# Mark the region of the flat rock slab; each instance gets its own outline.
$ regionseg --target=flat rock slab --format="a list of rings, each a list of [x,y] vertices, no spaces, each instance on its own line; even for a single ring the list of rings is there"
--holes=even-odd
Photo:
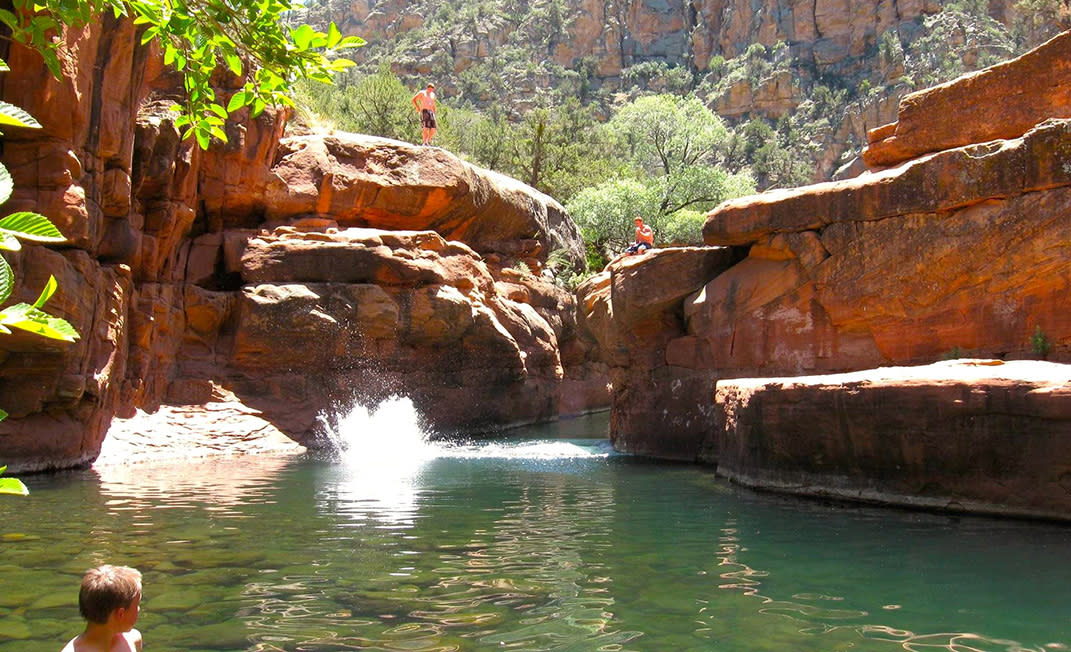
[[[113,419],[93,468],[148,462],[176,461],[212,457],[268,453],[281,454],[295,454],[304,452],[305,448],[285,435],[269,422],[262,418],[258,411],[235,400],[193,405],[162,406],[152,414],[139,411],[134,417],[127,419]]]
[[[742,484],[799,494],[946,510],[1071,520],[1071,365],[1035,361],[960,360],[915,367],[893,367],[843,374],[804,377],[719,380],[715,392],[719,422],[714,435],[704,448],[707,461],[717,461],[718,473]]]

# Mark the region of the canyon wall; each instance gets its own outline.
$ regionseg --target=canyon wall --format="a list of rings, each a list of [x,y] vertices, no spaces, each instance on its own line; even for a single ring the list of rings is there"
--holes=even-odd
[[[733,127],[757,119],[776,129],[780,147],[792,147],[791,160],[804,167],[791,181],[759,178],[759,183],[784,185],[813,170],[812,182],[850,174],[857,168],[850,165],[866,142],[866,131],[896,119],[898,98],[911,91],[1010,57],[1044,39],[1027,28],[1038,22],[1014,0],[993,0],[982,5],[933,0],[819,0],[815,2],[712,0],[529,0],[432,1],[364,0],[340,2],[328,0],[308,9],[305,18],[323,24],[332,19],[349,32],[367,37],[368,45],[356,54],[368,73],[384,62],[412,89],[434,80],[441,98],[451,106],[476,107],[495,116],[502,111],[515,118],[536,107],[553,107],[575,97],[605,118],[636,96],[654,93],[693,93]]]
[[[235,399],[297,441],[316,446],[325,418],[357,401],[373,403],[392,394],[408,394],[433,430],[486,428],[549,420],[608,404],[606,370],[573,320],[573,297],[540,275],[550,254],[577,266],[584,256],[578,232],[556,201],[507,177],[469,165],[446,151],[342,133],[287,134],[287,114],[270,111],[255,119],[242,115],[227,125],[228,142],[204,151],[181,139],[170,110],[175,81],[160,69],[158,56],[139,46],[137,31],[127,21],[104,17],[101,23],[64,35],[69,47],[64,69],[80,72],[58,81],[47,74],[36,54],[13,45],[5,57],[12,68],[0,78],[3,99],[35,115],[43,130],[4,130],[3,157],[17,188],[5,211],[34,210],[51,218],[70,241],[64,247],[27,246],[10,257],[18,282],[13,299],[33,300],[51,273],[60,285],[47,308],[72,323],[82,337],[71,345],[21,333],[0,339],[0,404],[11,416],[0,424],[0,459],[15,472],[84,465],[96,456],[113,418],[172,404],[195,405]]]
[[[1071,47],[1071,33],[1063,34],[1021,59],[906,98],[901,105],[905,122],[873,131],[873,151],[890,152],[886,139],[895,136],[897,151],[909,152],[906,159],[884,154],[890,167],[877,168],[856,178],[730,200],[709,214],[703,236],[713,252],[670,249],[616,263],[586,287],[584,318],[608,350],[614,387],[612,436],[618,449],[668,458],[717,464],[720,414],[713,395],[718,379],[825,374],[894,365],[930,363],[947,357],[1032,358],[1044,354],[1052,361],[1071,361],[1071,165],[1071,111],[1065,104],[1071,81],[1065,70]],[[683,267],[672,294],[664,294],[666,267]],[[634,297],[649,295],[666,299],[637,310]],[[1015,88],[1015,94],[992,95],[993,88]],[[937,140],[934,129],[961,135]],[[930,151],[933,142],[949,143],[942,151]],[[1006,133],[1011,123],[1021,125],[1015,134]],[[967,143],[980,135],[993,140]]]

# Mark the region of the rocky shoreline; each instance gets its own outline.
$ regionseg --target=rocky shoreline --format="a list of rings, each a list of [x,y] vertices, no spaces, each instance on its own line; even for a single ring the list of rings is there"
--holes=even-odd
[[[266,454],[290,455],[304,453],[306,448],[285,435],[258,411],[245,405],[232,395],[221,395],[201,405],[162,406],[154,413],[139,411],[131,417],[113,419],[98,456],[91,466],[96,468],[153,462],[201,461],[205,458]]]
[[[1071,365],[1026,360],[1011,361],[964,359],[913,367],[889,367],[851,373],[787,378],[725,379],[716,384],[718,427],[703,448],[699,461],[716,465],[718,474],[742,485],[799,495],[836,498],[868,503],[1007,516],[1071,520]]]

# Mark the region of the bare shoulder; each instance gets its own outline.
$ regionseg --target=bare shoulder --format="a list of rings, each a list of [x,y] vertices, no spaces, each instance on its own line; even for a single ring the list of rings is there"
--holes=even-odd
[[[122,643],[121,647],[117,648],[116,652],[141,652],[143,648],[143,643],[142,636],[139,630],[133,629],[128,632],[122,634]]]

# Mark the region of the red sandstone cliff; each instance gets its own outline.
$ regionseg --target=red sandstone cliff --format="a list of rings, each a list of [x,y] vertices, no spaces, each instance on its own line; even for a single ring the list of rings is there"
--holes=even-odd
[[[578,261],[583,251],[577,230],[556,201],[515,181],[469,165],[445,151],[343,133],[284,137],[287,115],[272,114],[227,125],[229,142],[204,152],[180,138],[167,111],[169,80],[159,75],[155,57],[140,47],[132,25],[106,16],[103,23],[66,36],[76,76],[59,81],[49,77],[34,54],[15,47],[7,55],[12,71],[1,76],[3,99],[28,110],[45,126],[41,132],[5,133],[3,156],[18,189],[4,210],[34,209],[50,217],[70,239],[64,248],[26,247],[11,259],[19,281],[15,298],[34,296],[50,273],[60,282],[49,309],[72,322],[83,337],[71,345],[20,335],[0,340],[0,403],[12,416],[0,425],[0,459],[16,471],[80,465],[94,459],[114,415],[154,409],[162,403],[203,404],[223,395],[235,397],[288,435],[305,443],[317,435],[316,417],[323,410],[397,393],[410,395],[431,426],[441,429],[487,427],[554,419],[560,413],[599,407],[608,401],[604,367],[591,361],[591,345],[578,340],[570,295],[533,275],[510,269],[520,261],[537,274],[553,248]],[[568,373],[558,351],[570,350]]]
[[[709,249],[667,250],[613,264],[603,277],[586,286],[585,321],[607,348],[614,388],[612,437],[618,449],[669,458],[717,463],[724,437],[739,435],[740,427],[727,431],[725,410],[748,401],[714,402],[714,385],[719,379],[806,375],[932,362],[953,354],[1008,359],[1036,357],[1035,333],[1045,335],[1049,360],[1071,361],[1071,117],[1065,103],[1071,88],[1065,69],[1071,33],[1065,33],[1020,59],[906,99],[901,105],[901,123],[875,133],[870,159],[893,165],[853,179],[731,200],[709,213],[704,233]],[[1071,460],[1071,449],[1063,439],[1071,411],[1038,398],[1016,402],[1031,433],[1044,423],[1048,486],[1058,486]],[[737,477],[785,470],[764,464],[792,439],[775,439],[771,414],[756,407],[748,432],[765,433],[766,440],[736,440],[730,462]],[[863,447],[861,430],[838,427],[835,419],[861,418],[837,408],[823,422],[807,411],[820,440],[826,424],[843,440]],[[1018,504],[1029,513],[1066,511],[1066,500],[1046,503],[1040,484]],[[984,401],[969,419],[999,418],[1002,403]],[[971,433],[994,431],[980,422],[972,430],[965,421],[958,441],[969,451]],[[790,408],[792,401],[778,402],[776,387],[760,397],[774,410]],[[816,469],[810,458],[799,458],[799,473]],[[848,474],[855,466],[835,466],[823,472]],[[956,415],[955,407],[934,402],[933,409]],[[993,499],[991,488],[974,494],[976,500]],[[999,384],[983,389],[978,391],[1000,395]],[[953,401],[956,392],[932,392]],[[636,296],[646,297],[651,305],[637,305]],[[894,398],[885,409],[899,411]]]

